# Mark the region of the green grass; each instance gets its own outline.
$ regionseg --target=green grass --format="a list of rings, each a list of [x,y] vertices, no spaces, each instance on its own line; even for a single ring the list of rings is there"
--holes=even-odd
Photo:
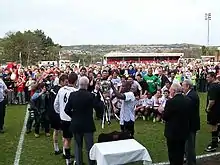
[[[3,134],[0,134],[0,165],[4,165],[9,164],[7,165],[13,164],[14,159],[20,135],[21,129],[22,129],[25,112],[25,106],[9,106],[7,108],[5,120],[5,131],[7,131]]]
[[[64,164],[64,160],[59,156],[53,156],[53,148],[52,137],[45,137],[42,132],[40,138],[36,139],[33,134],[25,135],[24,145],[21,156],[20,165],[37,165],[42,164],[53,165],[57,165]],[[164,124],[159,123],[155,123],[139,120],[137,120],[135,124],[135,139],[145,146],[148,150],[152,158],[153,162],[168,161],[166,143],[165,139],[163,135],[164,128]],[[17,108],[10,107],[8,111],[6,123],[8,133],[3,135],[4,139],[0,137],[0,144],[4,143],[0,151],[0,165],[5,163],[1,160],[6,160],[10,165],[14,158],[19,135],[22,127],[22,123],[24,116],[24,111],[20,110],[25,107],[15,107]],[[201,101],[201,131],[199,131],[197,138],[197,155],[203,154],[206,146],[210,139],[209,127],[206,123],[206,115],[204,111],[206,102],[206,97],[205,93],[200,95]],[[114,130],[119,130],[119,123],[114,122],[109,126],[103,130],[101,128],[99,122],[96,122],[96,126],[97,130],[95,134],[95,140],[97,140],[97,136],[102,132],[110,132]],[[86,156],[84,156],[84,160],[86,163]],[[15,108],[15,114],[13,111]],[[140,163],[134,163],[137,164],[142,164]],[[2,140],[8,141],[6,142]]]

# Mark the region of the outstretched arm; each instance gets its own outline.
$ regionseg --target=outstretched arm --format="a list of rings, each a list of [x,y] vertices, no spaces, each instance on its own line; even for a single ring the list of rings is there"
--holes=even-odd
[[[125,95],[121,93],[117,90],[116,89],[114,86],[114,85],[111,81],[111,87],[113,91],[113,92],[118,99],[125,100],[126,99]]]

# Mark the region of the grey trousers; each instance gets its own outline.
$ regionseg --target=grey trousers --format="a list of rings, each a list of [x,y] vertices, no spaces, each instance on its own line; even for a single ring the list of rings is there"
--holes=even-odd
[[[25,99],[25,92],[18,92],[18,96],[19,104],[25,104],[26,100]]]
[[[90,160],[89,156],[89,152],[92,147],[94,143],[93,139],[94,137],[93,133],[76,133],[74,134],[75,144],[74,151],[76,163],[76,165],[83,165],[83,151],[82,153],[83,147],[83,136],[85,141],[86,146],[86,150],[88,159],[88,164],[90,165],[94,165],[95,163],[95,161]]]
[[[186,157],[187,165],[196,165],[196,153],[195,149],[196,141],[196,132],[191,132],[186,142],[185,149]]]
[[[9,104],[14,104],[15,102],[15,98],[14,91],[9,90],[7,93],[8,101]]]

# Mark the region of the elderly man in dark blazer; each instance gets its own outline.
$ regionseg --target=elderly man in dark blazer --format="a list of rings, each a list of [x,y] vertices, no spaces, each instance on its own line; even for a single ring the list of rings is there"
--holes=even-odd
[[[199,97],[197,93],[193,88],[193,84],[191,80],[185,80],[182,85],[184,94],[190,99],[190,107],[189,107],[191,111],[190,126],[190,133],[188,139],[187,139],[185,148],[186,154],[187,165],[196,165],[196,154],[195,150],[196,140],[196,134],[199,129],[200,131],[200,101]]]
[[[183,165],[184,158],[185,146],[186,141],[188,138],[190,130],[189,129],[190,114],[189,109],[190,103],[189,99],[182,94],[182,87],[178,84],[172,84],[170,88],[170,93],[172,98],[166,102],[166,104],[164,112],[163,117],[165,121],[165,129],[164,134],[167,140],[168,153],[170,164],[171,165]]]
[[[68,102],[65,109],[66,114],[70,116],[72,119],[70,128],[73,134],[74,134],[75,144],[75,151],[76,165],[82,165],[83,163],[83,156],[82,152],[83,146],[83,137],[84,137],[86,145],[86,149],[88,157],[88,163],[89,165],[93,165],[95,162],[89,159],[89,152],[94,143],[93,138],[95,130],[96,132],[95,124],[93,118],[94,99],[94,95],[88,91],[87,90],[89,83],[89,79],[84,76],[79,79],[79,90],[70,94]]]

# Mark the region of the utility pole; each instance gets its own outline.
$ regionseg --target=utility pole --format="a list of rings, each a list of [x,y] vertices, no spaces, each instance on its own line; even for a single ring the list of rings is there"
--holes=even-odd
[[[19,52],[19,57],[20,65],[22,65],[22,54],[23,53]]]
[[[207,48],[209,45],[210,38],[209,40],[210,36],[210,25],[211,17],[211,13],[205,13],[205,19],[207,22],[207,27],[208,25],[207,30],[208,30],[207,33]]]

